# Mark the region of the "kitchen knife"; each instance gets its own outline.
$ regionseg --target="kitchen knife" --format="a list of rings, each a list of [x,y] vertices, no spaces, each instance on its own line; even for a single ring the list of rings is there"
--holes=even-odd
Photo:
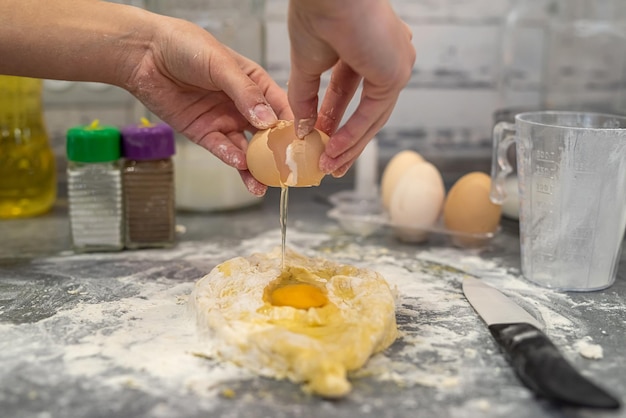
[[[490,332],[506,354],[517,375],[526,386],[537,394],[550,400],[574,406],[615,409],[621,407],[618,400],[577,372],[542,331],[543,326],[525,310],[499,291],[476,278],[465,276],[462,285],[464,294],[474,309],[486,323]]]

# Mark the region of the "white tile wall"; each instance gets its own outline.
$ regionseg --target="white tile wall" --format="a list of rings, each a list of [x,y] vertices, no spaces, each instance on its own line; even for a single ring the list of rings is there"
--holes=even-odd
[[[449,155],[487,155],[492,115],[497,106],[498,48],[499,24],[507,9],[507,0],[392,0],[395,9],[412,28],[417,55],[412,79],[400,98],[392,116],[380,135],[383,155],[408,147],[428,152]],[[102,122],[122,125],[133,121],[143,114],[141,106],[127,93],[115,87],[82,83],[53,83],[46,83],[45,99],[48,127],[57,142],[62,142],[64,130],[75,124],[86,123],[98,117]],[[287,0],[266,0],[265,17],[265,66],[280,85],[286,86],[289,68],[289,44],[286,26]],[[145,4],[140,0],[125,1],[138,6]]]

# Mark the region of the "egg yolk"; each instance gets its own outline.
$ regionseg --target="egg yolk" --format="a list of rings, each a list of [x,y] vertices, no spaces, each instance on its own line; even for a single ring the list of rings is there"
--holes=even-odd
[[[280,287],[271,292],[271,303],[275,306],[290,306],[299,309],[306,309],[314,307],[322,307],[328,303],[328,299],[320,289],[314,286],[302,283],[298,284],[291,284]]]

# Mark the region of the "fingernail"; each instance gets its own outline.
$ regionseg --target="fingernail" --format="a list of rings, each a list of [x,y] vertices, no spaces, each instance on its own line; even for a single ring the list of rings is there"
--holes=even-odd
[[[262,185],[256,184],[249,186],[249,191],[253,194],[258,197],[260,197],[264,196],[267,190],[267,187]]]
[[[313,118],[308,118],[304,119],[300,119],[297,124],[297,127],[296,134],[298,138],[303,138],[307,135],[313,130],[315,123],[315,119]]]
[[[249,192],[259,197],[265,195],[267,190],[267,186],[263,185],[251,176],[248,172],[247,175],[241,175],[245,185]]]
[[[269,105],[260,103],[256,105],[253,110],[252,114],[253,118],[256,123],[256,127],[263,129],[271,127],[275,125],[278,120],[277,116],[273,110]]]
[[[344,166],[336,170],[331,173],[334,178],[340,178],[344,176],[347,173],[351,166],[349,164],[345,164]]]
[[[326,154],[322,154],[320,157],[319,166],[320,170],[324,172],[326,174],[331,174],[335,169],[334,165],[333,164],[333,160]]]

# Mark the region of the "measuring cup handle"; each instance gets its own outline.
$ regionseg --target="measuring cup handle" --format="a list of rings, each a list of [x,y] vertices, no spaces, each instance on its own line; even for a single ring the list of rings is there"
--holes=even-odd
[[[493,129],[493,149],[492,158],[491,177],[492,181],[490,195],[491,201],[496,204],[502,204],[506,198],[505,183],[506,177],[514,170],[509,160],[507,154],[508,148],[514,143],[515,137],[515,125],[507,122],[498,122]]]

